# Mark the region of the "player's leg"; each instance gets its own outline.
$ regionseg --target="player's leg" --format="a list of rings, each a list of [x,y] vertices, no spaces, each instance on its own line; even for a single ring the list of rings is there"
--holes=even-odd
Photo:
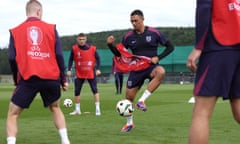
[[[97,82],[96,78],[92,79],[88,79],[89,84],[91,88],[91,90],[93,94],[95,105],[95,109],[96,111],[95,112],[96,116],[100,116],[101,115],[100,104],[100,94],[98,93]]]
[[[68,137],[67,132],[66,124],[64,115],[59,105],[59,101],[61,94],[60,84],[59,81],[47,80],[43,81],[41,81],[40,86],[40,94],[44,104],[44,107],[48,107],[50,109],[53,119],[54,124],[58,131],[61,138],[62,144],[70,144]]]
[[[17,125],[18,118],[21,113],[23,109],[16,105],[11,102],[10,101],[9,108],[7,116],[6,126],[7,140],[7,144],[15,144],[16,142],[16,137],[18,130],[18,123]]]
[[[80,115],[81,114],[81,110],[80,99],[81,99],[80,94],[79,95],[75,95],[74,98],[75,108],[73,112],[69,113],[71,115]]]
[[[81,99],[80,95],[83,84],[85,80],[86,79],[75,78],[74,83],[74,94],[75,94],[74,98],[75,106],[75,110],[72,112],[68,114],[72,115],[80,115],[81,113],[81,107],[80,103]]]
[[[127,82],[126,91],[126,99],[131,100],[129,101],[134,102],[135,97],[137,93],[144,83],[144,80],[149,77],[150,73],[151,73],[152,69],[147,70],[134,72],[130,72]]]
[[[165,75],[165,70],[162,66],[159,66],[155,67],[151,73],[150,78],[151,76],[151,81],[149,83],[147,87],[147,90],[151,93],[152,93],[158,88],[162,81]]]
[[[231,99],[230,101],[233,115],[234,119],[240,124],[240,98],[234,98],[236,99]]]
[[[126,99],[131,100],[129,101],[134,102],[135,97],[139,89],[138,87],[128,88],[127,86],[126,91]]]
[[[236,61],[239,57],[235,51],[221,51],[223,52],[211,53],[207,53],[201,54],[200,58],[198,62],[198,68],[196,73],[194,89],[193,92],[197,95],[201,96],[195,96],[195,102],[193,110],[192,121],[189,132],[189,144],[206,144],[208,143],[210,127],[210,118],[217,100],[216,94],[223,97],[223,99],[229,99],[229,95],[233,93],[232,89],[234,89],[232,86],[234,82],[233,82],[235,78],[233,76],[235,73],[236,67],[235,63],[237,63]],[[220,61],[216,61],[217,58]],[[239,89],[239,87],[236,88]]]
[[[232,94],[231,96],[230,103],[232,111],[233,116],[237,123],[238,122],[240,125],[240,92],[239,88],[240,84],[240,78],[239,74],[240,70],[240,68],[239,66],[236,70],[236,75],[234,75],[233,82],[232,81],[232,85],[231,89],[232,88],[230,93]]]
[[[147,109],[146,105],[145,104],[146,99],[158,88],[162,81],[165,75],[165,69],[161,66],[158,65],[152,68],[149,68],[145,73],[147,74],[148,72],[148,76],[151,80],[148,84],[147,88],[146,89],[142,95],[139,99],[136,105],[137,108],[143,111],[146,111]]]
[[[60,110],[59,101],[56,101],[50,105],[49,108],[52,114],[54,123],[56,128],[58,129],[60,137],[61,137],[62,144],[70,144],[68,136],[66,127],[66,123],[65,118],[61,109]]]
[[[240,66],[237,65],[237,68],[235,68],[235,75],[233,75],[232,82],[231,91],[230,93],[232,94],[230,99],[230,103],[232,111],[233,116],[237,123],[238,122],[240,125],[240,88],[239,90],[240,82],[240,76],[239,74],[240,70]],[[239,58],[239,63],[240,63],[240,58],[238,57],[240,56],[240,52],[239,52],[239,56],[236,56]]]
[[[94,95],[95,107],[95,112],[96,116],[100,116],[101,115],[100,102],[100,97],[99,93],[95,93]]]
[[[9,105],[9,108],[6,123],[7,142],[7,144],[15,144],[16,140],[16,136],[18,131],[18,118],[23,110],[26,108],[30,107],[29,106],[32,102],[38,91],[38,85],[37,81],[26,81],[22,79],[21,79],[13,94],[12,98],[11,96],[11,101]],[[31,86],[30,88],[28,87]]]
[[[195,102],[193,112],[192,121],[189,132],[189,144],[203,144],[208,143],[210,127],[210,118],[212,114],[217,98],[212,95],[217,94],[225,99],[229,99],[235,96],[240,94],[239,88],[240,80],[237,76],[240,73],[236,71],[238,63],[239,55],[236,51],[221,51],[223,52],[211,53],[205,53],[201,55],[198,64],[198,68],[196,73],[194,91],[195,95],[202,95],[195,97]],[[237,108],[238,108],[235,104],[240,103],[237,101],[231,101],[233,112],[235,116],[239,114]],[[216,61],[217,58],[220,61]]]
[[[189,132],[189,144],[206,144],[208,143],[210,124],[210,118],[214,109],[215,103],[216,105],[217,97],[212,96],[212,97],[195,96],[195,101],[193,111],[192,120]]]
[[[233,116],[237,123],[238,122],[240,125],[240,92],[239,88],[240,84],[240,78],[239,74],[240,70],[240,66],[236,72],[235,72],[236,74],[233,79],[231,93],[232,94],[231,97],[230,102]]]
[[[118,72],[114,72],[115,81],[116,93],[117,94],[119,94],[119,77]]]
[[[212,59],[214,58],[214,54],[210,54],[206,55],[202,54],[199,60],[198,64],[198,68],[196,73],[194,89],[193,91],[196,96],[195,97],[195,101],[192,113],[192,118],[190,127],[189,132],[189,136],[188,143],[191,144],[206,144],[208,143],[210,127],[210,118],[214,109],[217,99],[218,98],[212,95],[215,94],[223,94],[222,83],[224,76],[222,72],[216,73],[216,72],[220,67],[220,63],[215,60],[219,58]],[[214,84],[210,81],[213,81],[214,79]],[[226,72],[225,75],[227,75]]]
[[[130,72],[127,82],[126,90],[126,94],[125,98],[129,100],[133,103],[136,95],[139,90],[143,84],[147,74],[146,74],[142,71],[138,72]],[[134,129],[133,115],[126,117],[126,124],[122,127],[121,131],[123,132],[127,132],[131,130],[133,127]]]
[[[134,129],[133,115],[133,113],[131,116],[127,116],[126,119],[126,124],[122,127],[121,132],[129,132],[133,127]],[[129,101],[133,102],[137,92],[138,92],[139,88],[137,87],[133,87],[135,88],[126,88],[126,99],[131,100]]]
[[[131,72],[129,75],[127,83],[126,91],[126,95],[125,98],[129,100],[133,103],[136,95],[139,89],[142,86],[144,79],[145,78],[140,75],[138,75],[134,72]],[[133,113],[131,116],[127,116],[126,119],[126,124],[122,127],[121,132],[128,132],[132,129],[134,128],[133,115]]]
[[[119,91],[120,95],[122,92],[123,82],[123,77],[124,79],[123,74],[124,73],[119,73]]]

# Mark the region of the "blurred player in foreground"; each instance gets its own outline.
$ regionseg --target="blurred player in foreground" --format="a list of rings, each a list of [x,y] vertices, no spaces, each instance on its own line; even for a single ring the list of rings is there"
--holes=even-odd
[[[240,74],[240,21],[239,9],[235,6],[240,4],[233,0],[222,1],[218,0],[197,0],[196,17],[196,42],[195,47],[189,56],[186,65],[192,72],[196,72],[195,86],[194,89],[195,100],[192,117],[192,121],[189,132],[189,144],[207,144],[210,133],[210,120],[218,97],[222,97],[223,100],[230,100],[233,116],[238,123],[240,123]],[[196,65],[197,61],[199,65]]]

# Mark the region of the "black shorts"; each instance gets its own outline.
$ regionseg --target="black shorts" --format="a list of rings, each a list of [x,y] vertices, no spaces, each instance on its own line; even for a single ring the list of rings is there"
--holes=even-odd
[[[36,96],[39,91],[41,97],[42,98],[44,107],[47,107],[54,102],[59,99],[61,95],[60,82],[59,80],[45,80],[35,77],[33,77],[28,80],[20,80],[20,81],[15,90],[11,99],[12,102],[22,108],[29,108],[30,105]]]
[[[235,98],[240,97],[240,64],[240,50],[225,50],[227,51],[222,51],[207,53],[202,53],[202,54],[199,60],[198,67],[196,75],[195,85],[194,90],[194,94],[198,96],[216,96],[223,97],[223,99],[231,99]]]
[[[149,67],[143,70],[138,71],[134,71],[130,72],[127,82],[127,88],[130,88],[128,89],[138,87],[140,89],[142,85],[143,85],[145,80],[147,79],[151,80],[151,76],[150,78],[151,73],[155,67],[159,66],[158,64],[156,65],[152,65]]]
[[[79,78],[75,78],[74,85],[75,83],[75,96],[79,96],[81,92],[82,87],[84,83],[85,79]],[[92,79],[87,79],[88,82],[91,88],[93,94],[99,93],[98,92],[97,86],[97,82],[96,78]]]

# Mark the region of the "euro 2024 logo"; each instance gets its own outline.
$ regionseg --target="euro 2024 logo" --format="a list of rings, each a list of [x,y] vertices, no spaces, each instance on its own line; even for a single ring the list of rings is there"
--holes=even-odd
[[[33,46],[31,46],[32,51],[40,51],[39,44],[42,42],[43,36],[41,29],[35,26],[32,26],[28,28],[27,31],[27,35],[29,43]]]
[[[235,10],[239,13],[237,14],[240,15],[240,0],[235,0],[235,2],[228,3],[228,7],[229,11],[231,11]]]

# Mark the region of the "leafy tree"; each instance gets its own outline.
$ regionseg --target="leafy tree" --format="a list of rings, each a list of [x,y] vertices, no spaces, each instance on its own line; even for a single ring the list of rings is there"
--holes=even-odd
[[[8,51],[5,47],[4,49],[0,49],[0,74],[10,74],[11,73],[10,66],[8,62]]]

